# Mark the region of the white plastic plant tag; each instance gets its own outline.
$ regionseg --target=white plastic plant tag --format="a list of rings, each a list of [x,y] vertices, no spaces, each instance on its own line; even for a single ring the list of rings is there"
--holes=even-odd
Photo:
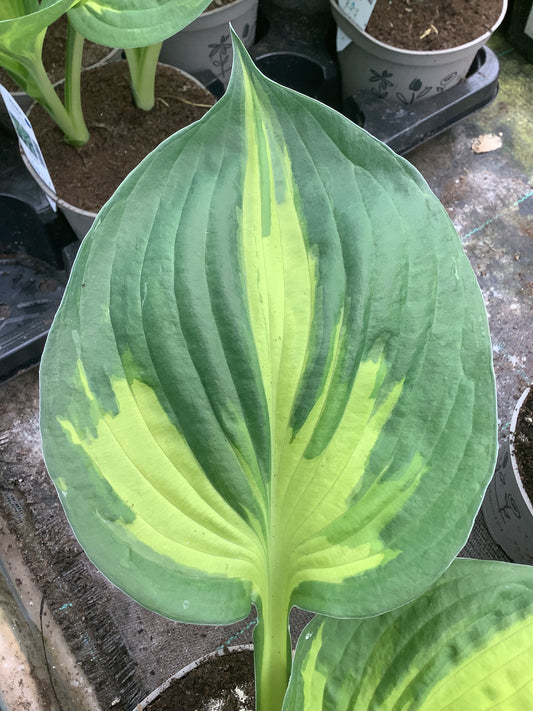
[[[0,86],[0,91],[10,118],[18,137],[23,151],[27,159],[44,183],[55,193],[55,189],[39,145],[30,122],[16,101],[1,83]],[[57,208],[56,202],[47,195],[45,195],[54,212]]]
[[[338,0],[339,6],[360,30],[365,30],[368,23],[377,0]]]
[[[336,38],[336,51],[339,53],[347,47],[351,43],[351,39],[338,27]]]
[[[530,38],[533,39],[533,7],[532,7],[529,13],[529,15],[524,29],[524,33]]]

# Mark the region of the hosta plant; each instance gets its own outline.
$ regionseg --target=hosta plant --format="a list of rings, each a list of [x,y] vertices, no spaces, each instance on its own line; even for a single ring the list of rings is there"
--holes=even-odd
[[[533,571],[531,567],[503,563],[457,558],[429,591],[410,604],[380,616],[362,620],[341,620],[317,616],[300,637],[290,686],[283,708],[311,711],[397,711],[401,709],[427,711],[522,711],[530,707],[533,696],[532,643],[533,609]]]
[[[117,585],[149,609],[184,622],[226,624],[248,616],[252,602],[259,613],[254,639],[258,709],[280,711],[292,666],[288,619],[292,605],[339,618],[376,616],[414,600],[441,576],[466,540],[495,460],[495,396],[487,322],[480,291],[448,217],[419,174],[404,160],[331,109],[267,80],[255,68],[236,39],[236,61],[228,91],[203,119],[167,139],[132,172],[98,216],[81,249],[47,343],[41,367],[41,426],[46,461],[72,526],[91,559]]]
[[[83,145],[90,138],[83,116],[80,86],[81,64],[84,38],[98,44],[125,49],[129,66],[134,99],[140,108],[147,110],[153,106],[155,71],[162,41],[188,24],[205,8],[209,0],[142,0],[135,2],[128,0],[115,0],[111,3],[98,0],[3,0],[0,4],[0,64],[20,87],[44,107],[64,133],[66,140],[75,145]],[[42,61],[42,48],[47,28],[66,12],[68,23],[65,65],[64,99],[60,99],[47,74]]]

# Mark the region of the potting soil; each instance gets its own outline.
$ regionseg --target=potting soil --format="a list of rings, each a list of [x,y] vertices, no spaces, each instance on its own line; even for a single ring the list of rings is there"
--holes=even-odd
[[[210,711],[215,708],[219,711],[255,711],[255,692],[253,655],[252,651],[242,651],[220,656],[212,657],[180,679],[176,679],[160,696],[146,707],[146,711]]]
[[[516,425],[514,440],[513,441],[515,454],[522,483],[531,502],[533,502],[533,388],[531,388],[529,393],[522,405]]]
[[[502,0],[414,0],[377,0],[366,29],[367,33],[386,44],[405,49],[420,51],[430,51],[457,47],[476,39],[484,34],[497,22],[502,10]]]
[[[129,72],[126,61],[116,61],[82,74],[82,101],[85,120],[91,137],[86,145],[76,148],[66,143],[60,130],[45,111],[38,105],[31,111],[30,119],[58,195],[69,203],[85,210],[97,212],[131,170],[162,141],[181,128],[201,118],[216,100],[208,91],[171,68],[159,65],[155,86],[155,106],[149,111],[143,111],[134,104],[129,83]]]

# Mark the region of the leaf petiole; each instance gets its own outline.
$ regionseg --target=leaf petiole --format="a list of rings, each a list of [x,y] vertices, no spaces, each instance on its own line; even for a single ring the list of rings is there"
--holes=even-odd
[[[136,105],[143,110],[148,111],[153,108],[155,101],[155,75],[162,42],[143,47],[129,49],[125,49],[125,53],[129,68],[131,83],[131,88]]]

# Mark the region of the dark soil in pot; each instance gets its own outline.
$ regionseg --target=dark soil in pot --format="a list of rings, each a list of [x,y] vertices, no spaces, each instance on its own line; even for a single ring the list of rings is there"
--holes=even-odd
[[[241,651],[210,658],[182,678],[174,680],[171,684],[157,699],[146,706],[146,711],[209,711],[213,709],[220,711],[255,711],[255,689],[253,659],[253,651]]]
[[[431,51],[451,48],[460,46],[476,39],[491,29],[498,19],[502,10],[502,0],[377,0],[376,4],[366,29],[367,33],[386,44],[405,49],[420,51]]]
[[[515,455],[521,480],[531,502],[533,503],[533,386],[528,395],[520,408],[520,412],[517,420],[513,442]]]
[[[89,142],[84,146],[75,148],[66,143],[61,132],[43,109],[37,105],[32,108],[30,118],[58,195],[68,203],[89,211],[98,211],[130,171],[163,140],[181,128],[201,118],[216,100],[208,91],[170,67],[159,64],[155,88],[156,101],[153,109],[147,112],[135,107],[129,85],[129,73],[126,61],[116,61],[82,73],[82,96],[85,119],[90,133]]]
[[[67,20],[65,14],[49,27],[46,33],[43,45],[43,63],[53,84],[64,77]],[[82,67],[89,67],[101,60],[111,52],[110,48],[87,41],[84,41]],[[0,81],[9,91],[14,92],[22,90],[11,79],[4,69],[0,67]]]

